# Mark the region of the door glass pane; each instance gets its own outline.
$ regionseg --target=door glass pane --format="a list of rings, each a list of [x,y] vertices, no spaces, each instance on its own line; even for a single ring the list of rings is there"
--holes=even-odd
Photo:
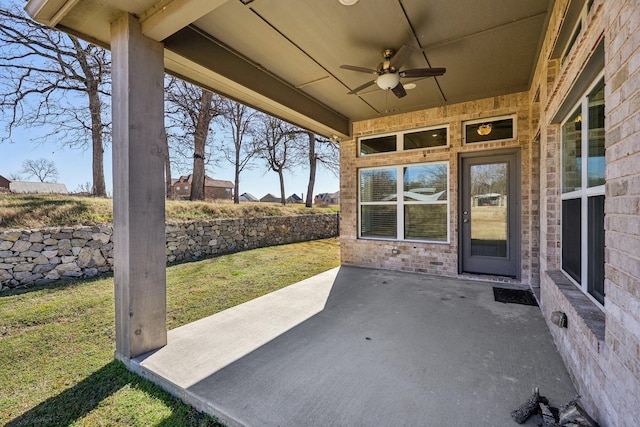
[[[470,181],[470,211],[469,215],[471,223],[471,256],[507,257],[507,248],[508,212],[507,205],[508,183],[508,168],[507,163],[495,163],[493,164],[471,165],[469,177]]]
[[[602,80],[589,95],[588,100],[589,130],[587,174],[588,174],[588,187],[591,187],[605,184],[605,135],[604,86],[604,81]]]
[[[562,192],[565,193],[575,191],[581,189],[581,157],[582,143],[581,139],[582,119],[581,110],[579,107],[562,126]]]

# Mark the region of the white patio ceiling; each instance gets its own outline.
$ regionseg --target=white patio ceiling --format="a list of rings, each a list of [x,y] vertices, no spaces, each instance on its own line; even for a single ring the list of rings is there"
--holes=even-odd
[[[344,6],[336,0],[31,0],[27,6],[29,13],[37,20],[108,47],[110,40],[110,23],[124,11],[139,17],[145,35],[165,44],[165,66],[167,71],[326,136],[348,137],[351,133],[351,122],[383,115],[405,112],[520,91],[528,90],[553,0],[361,0],[353,6]],[[339,68],[343,63],[374,69],[382,59],[381,51],[386,48],[399,49],[403,44],[416,48],[403,68],[444,67],[448,70],[442,77],[416,79],[416,87],[399,99],[374,85],[354,96],[346,93],[376,76]],[[415,79],[404,79],[405,85]]]

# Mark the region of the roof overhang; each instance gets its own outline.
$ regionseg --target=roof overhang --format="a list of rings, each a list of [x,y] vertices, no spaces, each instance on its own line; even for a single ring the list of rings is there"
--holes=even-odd
[[[353,6],[344,6],[336,0],[298,0],[294,3],[277,0],[30,0],[25,8],[35,20],[107,47],[110,43],[110,24],[124,12],[139,18],[143,34],[165,44],[165,71],[328,137],[348,138],[354,121],[523,91],[529,88],[554,0],[530,0],[523,2],[508,0],[361,0]],[[402,79],[416,87],[399,100],[392,93],[378,89],[375,84],[355,95],[347,93],[376,76],[339,68],[344,64],[374,69],[382,59],[381,51],[388,48],[397,49],[404,45],[415,48],[403,68],[445,67],[448,71],[441,77]]]

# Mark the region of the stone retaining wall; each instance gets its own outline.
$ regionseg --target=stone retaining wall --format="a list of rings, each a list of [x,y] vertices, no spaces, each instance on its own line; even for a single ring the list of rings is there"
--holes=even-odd
[[[0,232],[0,289],[5,290],[26,285],[47,283],[60,279],[87,278],[112,271],[114,262],[112,226],[79,226],[38,230],[10,231]],[[333,237],[338,236],[338,214],[309,215],[211,220],[169,224],[165,227],[167,263],[197,259],[208,256],[276,245]]]

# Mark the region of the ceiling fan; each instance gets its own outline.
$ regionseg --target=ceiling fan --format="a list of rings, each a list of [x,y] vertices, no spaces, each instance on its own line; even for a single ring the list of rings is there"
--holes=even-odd
[[[341,65],[340,68],[364,73],[378,75],[375,79],[365,83],[347,93],[350,94],[356,94],[374,84],[377,84],[380,89],[392,91],[396,97],[401,98],[407,94],[403,85],[400,81],[401,78],[411,78],[432,77],[441,76],[446,72],[446,68],[419,68],[404,70],[399,70],[409,58],[414,48],[404,45],[397,52],[393,49],[388,48],[382,51],[384,60],[378,64],[377,69],[372,69],[350,65]]]

